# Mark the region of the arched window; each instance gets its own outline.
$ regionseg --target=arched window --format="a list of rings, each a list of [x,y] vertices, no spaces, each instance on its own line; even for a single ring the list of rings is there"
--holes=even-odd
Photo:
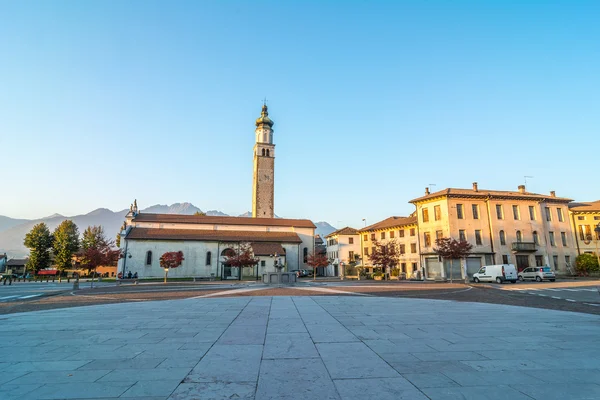
[[[265,156],[265,150],[263,147],[262,152],[262,156]]]
[[[269,157],[270,157],[270,151],[268,148],[266,151],[266,156]]]
[[[533,231],[533,240],[535,244],[539,245],[539,236],[537,232],[538,231]]]
[[[505,233],[502,229],[499,233],[500,243],[502,245],[506,245],[506,238]]]
[[[152,263],[152,251],[147,251],[146,256],[146,265],[151,265]]]
[[[206,260],[205,265],[210,266],[208,265],[212,265],[211,264],[212,255],[210,251],[206,253]]]
[[[308,259],[308,248],[306,247],[304,247],[303,252],[303,257],[304,263],[307,263]]]
[[[522,235],[521,231],[517,231],[516,234],[517,243],[518,242],[522,242]]]

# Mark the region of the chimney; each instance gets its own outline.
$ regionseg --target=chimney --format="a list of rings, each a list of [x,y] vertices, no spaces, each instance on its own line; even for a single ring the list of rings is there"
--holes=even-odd
[[[478,186],[477,182],[473,182],[473,191],[477,192],[478,190]]]
[[[524,193],[526,192],[526,188],[525,185],[520,185],[519,184],[518,189],[520,193]]]
[[[556,197],[556,192],[554,191],[550,191],[550,196],[552,197]]]
[[[426,187],[425,190],[425,195],[429,195],[430,193],[429,187]]]

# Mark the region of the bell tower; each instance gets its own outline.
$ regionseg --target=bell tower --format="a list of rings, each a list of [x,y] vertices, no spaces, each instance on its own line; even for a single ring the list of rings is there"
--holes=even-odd
[[[274,218],[274,170],[275,146],[273,143],[273,122],[268,116],[268,109],[265,101],[263,105],[261,115],[256,121],[254,153],[253,186],[252,218]]]

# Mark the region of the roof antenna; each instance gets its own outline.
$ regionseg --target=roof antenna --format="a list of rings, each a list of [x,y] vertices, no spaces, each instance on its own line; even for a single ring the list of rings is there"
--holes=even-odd
[[[528,178],[532,179],[535,177],[531,176],[524,176],[524,181],[526,189],[527,187],[527,180]]]

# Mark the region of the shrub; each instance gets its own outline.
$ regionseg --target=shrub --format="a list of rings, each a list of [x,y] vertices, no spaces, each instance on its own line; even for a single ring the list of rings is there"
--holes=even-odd
[[[576,259],[576,267],[578,272],[583,273],[594,271],[598,271],[600,269],[599,267],[598,260],[596,256],[592,254],[585,253],[579,255]]]

